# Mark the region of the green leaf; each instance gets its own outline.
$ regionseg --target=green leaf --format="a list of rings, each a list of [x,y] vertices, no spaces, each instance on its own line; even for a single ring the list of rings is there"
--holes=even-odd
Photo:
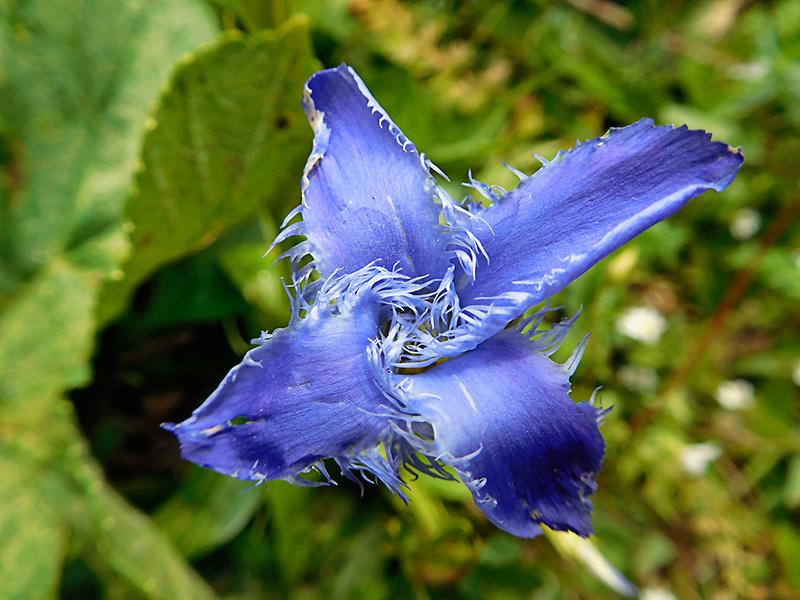
[[[133,249],[124,270],[124,278],[105,289],[100,320],[106,320],[121,311],[134,287],[160,266],[211,244],[226,230],[255,214],[256,209],[269,201],[279,213],[298,202],[299,176],[311,140],[299,102],[304,81],[318,66],[311,54],[306,21],[297,17],[277,31],[263,31],[249,38],[233,32],[226,35],[213,47],[184,59],[148,124],[142,158],[143,165],[126,208],[132,235]]]
[[[0,475],[3,485],[0,491],[0,532],[3,536],[3,546],[0,550],[0,582],[13,583],[21,598],[52,597],[63,553],[64,535],[67,529],[75,530],[75,547],[91,563],[107,584],[117,584],[128,598],[133,588],[140,596],[154,600],[214,598],[214,594],[207,585],[186,563],[178,551],[147,517],[132,507],[104,481],[101,470],[91,456],[77,426],[72,404],[65,399],[53,399],[50,411],[33,413],[28,429],[18,430],[18,423],[6,420],[7,410],[0,417]],[[18,557],[29,556],[39,573],[36,579],[26,577],[25,572],[19,570]],[[16,597],[5,593],[0,584],[0,598]],[[38,585],[45,591],[37,597]]]
[[[800,505],[800,456],[794,456],[789,462],[787,475],[784,486],[783,495],[785,504],[790,508],[795,509]]]
[[[201,555],[228,541],[241,531],[250,519],[261,501],[261,494],[255,490],[247,490],[252,484],[221,475],[208,470],[193,469],[182,487],[155,515],[155,522],[185,556],[194,557]]]
[[[78,428],[72,404],[65,400],[60,400],[55,411],[57,434],[62,446],[62,454],[50,460],[33,462],[33,468],[40,479],[44,474],[59,481],[70,492],[71,502],[61,501],[62,513],[76,533],[76,543],[82,555],[87,556],[97,572],[103,575],[106,582],[117,580],[143,597],[155,600],[213,598],[214,594],[207,585],[186,563],[182,556],[151,520],[130,505],[105,482],[100,468],[91,456]]]
[[[274,249],[269,255],[263,256],[264,250],[278,232],[276,222],[262,212],[258,221],[253,221],[232,231],[216,245],[216,254],[220,266],[250,304],[258,309],[262,316],[261,328],[265,329],[282,326],[288,321],[290,311],[288,298],[281,279],[289,276],[286,261],[275,263],[281,252],[279,248]]]
[[[224,319],[248,312],[248,306],[242,296],[229,280],[213,253],[209,250],[167,267],[158,273],[152,284],[152,292],[146,310],[138,321],[138,326],[146,328],[169,326],[183,323],[218,322]]]
[[[122,257],[119,221],[140,141],[139,130],[173,59],[212,36],[213,26],[208,10],[191,2],[130,4],[107,0],[67,3],[61,12],[56,3],[43,1],[5,3],[0,31],[0,70],[4,75],[0,88],[0,113],[12,115],[5,135],[14,150],[7,167],[17,172],[0,195],[0,218],[4,232],[0,246],[0,279],[4,284],[0,307],[0,401],[56,396],[61,390],[86,383],[94,329],[93,310],[100,278],[110,272]]]
[[[0,181],[0,358],[0,448],[3,452],[0,531],[3,535],[0,578],[9,588],[0,597],[50,597],[55,594],[67,527],[77,529],[76,544],[95,548],[99,563],[151,598],[203,598],[212,593],[153,526],[105,484],[76,427],[71,405],[60,397],[66,389],[86,384],[96,327],[94,312],[101,281],[116,269],[126,249],[120,219],[140,143],[141,124],[171,66],[180,55],[213,37],[216,27],[207,6],[187,0],[176,2],[93,0],[60,3],[38,0],[3,3],[0,27],[0,113],[7,117],[0,124],[4,176]]]
[[[0,305],[0,402],[57,396],[61,390],[86,383],[94,328],[94,302],[100,279],[118,264],[122,254],[119,219],[139,144],[139,128],[173,59],[210,37],[214,28],[207,10],[193,3],[145,3],[139,6],[107,0],[71,3],[61,12],[53,2],[7,3],[0,26],[0,53],[4,78],[0,87],[0,109],[14,117],[5,133],[14,152],[10,167],[17,173],[0,195],[0,218],[4,225],[0,256],[0,280],[5,284]]]
[[[271,517],[274,530],[274,541],[282,577],[287,583],[296,584],[301,581],[313,559],[315,545],[320,544],[318,526],[309,517],[312,513],[313,496],[308,488],[293,486],[281,481],[271,482],[266,495],[267,502],[271,512]],[[314,540],[316,544],[309,544],[307,540]]]
[[[390,597],[387,586],[383,557],[378,549],[385,535],[379,523],[373,522],[347,537],[339,546],[328,567],[336,566],[325,580],[332,583],[329,597],[334,600],[354,598],[369,598],[378,599]]]
[[[786,576],[786,583],[795,588],[800,588],[800,574],[796,567],[800,558],[800,537],[791,525],[781,523],[775,526],[775,545],[777,554],[783,565]]]
[[[208,8],[193,2],[120,2],[116,0],[88,0],[58,3],[46,0],[4,2],[0,27],[0,113],[12,116],[4,133],[13,152],[11,169],[15,172],[0,209],[4,230],[1,270],[12,271],[17,280],[24,279],[56,255],[81,244],[109,227],[117,227],[140,144],[141,125],[175,59],[212,37],[215,27]]]
[[[128,585],[147,598],[161,600],[184,599],[188,600],[214,598],[215,594],[199,576],[190,569],[175,548],[145,515],[133,508],[109,486],[97,486],[98,493],[88,493],[86,502],[90,517],[87,529],[82,532],[85,539],[91,542],[91,549],[96,561],[126,581]]]
[[[30,402],[56,394],[66,388],[81,385],[89,379],[88,361],[91,351],[93,327],[94,290],[90,278],[63,259],[53,260],[49,267],[39,272],[13,299],[0,314],[0,409],[7,408],[12,404]]]
[[[0,507],[0,539],[4,540],[0,548],[0,597],[10,600],[34,600],[53,597],[58,583],[60,570],[65,550],[65,526],[53,498],[43,493],[43,481],[39,479],[40,473],[29,471],[18,461],[2,456],[0,460]]]
[[[286,20],[289,14],[288,0],[214,0],[223,8],[229,10],[240,19],[241,23],[250,31],[255,31],[265,28],[276,28]]]

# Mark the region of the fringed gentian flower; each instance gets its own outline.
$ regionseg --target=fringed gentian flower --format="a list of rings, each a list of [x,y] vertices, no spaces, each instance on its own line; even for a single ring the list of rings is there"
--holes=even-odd
[[[276,244],[296,235],[305,238],[284,254],[293,264],[292,317],[288,327],[264,335],[188,420],[165,426],[177,435],[185,459],[230,476],[257,482],[278,479],[309,485],[332,483],[324,461],[330,458],[348,479],[378,481],[405,498],[401,470],[449,478],[453,472],[468,486],[478,506],[498,527],[523,538],[538,535],[541,524],[585,536],[591,533],[591,501],[605,449],[598,425],[604,412],[592,402],[575,403],[570,397],[569,379],[584,352],[585,339],[563,365],[550,360],[574,319],[545,330],[540,327],[546,308],[526,321],[519,317],[557,292],[611,252],[708,189],[723,190],[734,178],[743,160],[740,152],[700,131],[656,125],[646,119],[581,144],[547,162],[531,177],[509,166],[522,182],[511,192],[470,179],[468,183],[492,203],[456,202],[434,179],[442,174],[395,125],[353,70],[345,65],[315,74],[306,84],[304,104],[315,138],[302,180],[302,204],[287,217]],[[323,475],[315,480],[303,476],[314,469]]]

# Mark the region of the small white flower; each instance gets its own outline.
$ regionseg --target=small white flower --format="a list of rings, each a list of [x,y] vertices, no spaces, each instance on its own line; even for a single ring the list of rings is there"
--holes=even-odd
[[[687,445],[683,450],[680,456],[681,462],[685,471],[692,476],[698,477],[705,474],[710,464],[718,458],[722,452],[721,448],[716,444],[712,442],[706,442]]]
[[[627,388],[631,390],[643,393],[652,393],[658,388],[658,375],[654,369],[632,365],[624,365],[619,369],[618,376],[622,384]]]
[[[651,345],[657,343],[666,329],[667,325],[665,318],[656,310],[650,307],[631,307],[626,310],[616,322],[616,327],[617,331],[635,340]]]
[[[731,410],[743,410],[751,407],[755,404],[754,389],[753,384],[748,381],[740,379],[721,382],[717,388],[716,395],[717,402],[724,408]]]
[[[752,209],[742,209],[736,213],[730,227],[730,232],[733,237],[738,240],[743,241],[750,239],[758,232],[761,226],[761,217],[759,213]]]
[[[651,588],[643,588],[640,593],[639,598],[641,600],[678,600],[676,596],[668,589],[661,587],[653,587]]]
[[[792,378],[795,384],[799,386],[800,386],[800,360],[798,360],[795,364],[792,371]]]

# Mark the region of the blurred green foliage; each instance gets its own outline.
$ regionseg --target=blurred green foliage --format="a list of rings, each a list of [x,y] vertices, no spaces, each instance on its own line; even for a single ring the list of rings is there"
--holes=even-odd
[[[378,0],[57,1],[7,0],[0,5],[0,597],[5,598],[547,598],[608,597],[610,562],[649,595],[669,590],[679,598],[800,598],[800,310],[800,160],[800,4],[794,0],[669,2]],[[545,156],[642,116],[703,128],[744,150],[745,168],[727,192],[703,196],[593,269],[556,299],[566,314],[586,306],[571,338],[595,334],[575,380],[574,397],[584,398],[602,384],[604,403],[615,405],[603,426],[609,449],[595,502],[596,535],[590,547],[560,533],[525,542],[489,526],[460,485],[425,479],[415,480],[409,507],[379,488],[300,489],[278,482],[257,489],[180,462],[175,442],[157,424],[186,416],[215,386],[260,330],[282,326],[289,310],[279,281],[285,267],[261,258],[286,211],[299,202],[299,177],[312,140],[299,104],[303,82],[315,69],[344,61],[354,65],[399,126],[456,182],[468,174],[509,188],[514,184],[501,159],[529,172],[537,167],[532,151]],[[631,307],[649,307],[666,320],[663,335],[645,341],[626,337],[617,324]]]

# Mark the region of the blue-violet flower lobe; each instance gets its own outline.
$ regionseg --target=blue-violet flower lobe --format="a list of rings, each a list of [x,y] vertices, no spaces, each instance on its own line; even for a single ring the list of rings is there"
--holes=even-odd
[[[360,482],[378,480],[405,498],[401,469],[447,478],[454,472],[468,486],[478,506],[495,525],[517,536],[534,537],[543,525],[588,536],[591,532],[591,496],[605,449],[598,425],[604,413],[594,402],[575,403],[569,396],[569,380],[585,348],[585,339],[563,365],[551,360],[574,318],[543,330],[544,309],[525,322],[521,315],[550,297],[613,251],[708,189],[721,191],[734,179],[742,162],[742,153],[700,131],[656,125],[647,118],[560,153],[531,176],[511,168],[522,182],[511,192],[472,179],[467,183],[491,202],[455,201],[437,182],[439,171],[396,126],[352,69],[345,65],[317,73],[307,83],[303,102],[314,133],[314,145],[302,177],[302,204],[288,216],[275,245],[299,235],[304,238],[283,254],[293,265],[292,316],[287,327],[265,335],[188,420],[164,426],[178,437],[184,459],[231,476],[258,482],[279,478],[307,486],[332,483],[324,460],[335,461],[344,476]],[[303,476],[312,470],[320,471],[322,480]]]

